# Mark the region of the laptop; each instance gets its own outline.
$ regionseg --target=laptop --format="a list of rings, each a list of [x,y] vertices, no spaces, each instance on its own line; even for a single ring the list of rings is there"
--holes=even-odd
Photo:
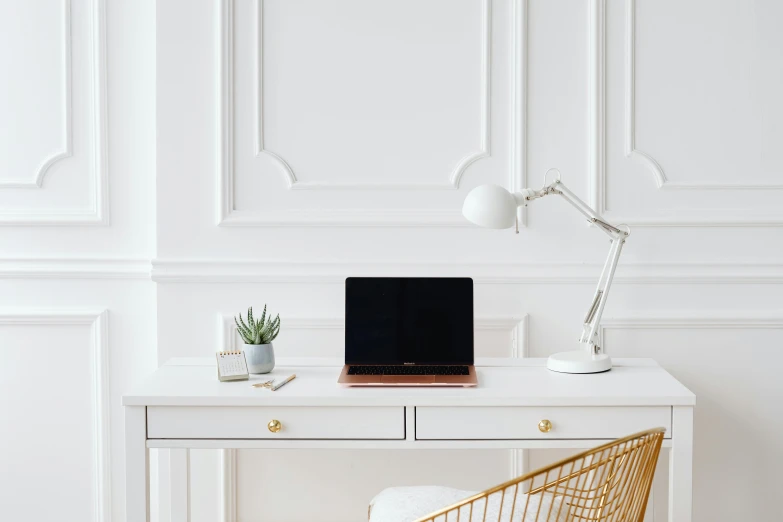
[[[474,365],[473,282],[471,278],[394,278],[350,277],[345,284],[345,365],[337,382],[343,386],[476,386],[477,380]]]

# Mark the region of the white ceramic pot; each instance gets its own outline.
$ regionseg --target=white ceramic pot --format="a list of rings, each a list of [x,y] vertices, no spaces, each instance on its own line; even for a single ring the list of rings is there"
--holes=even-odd
[[[271,372],[274,369],[275,363],[273,343],[259,345],[245,344],[244,349],[249,373],[254,374],[263,374]]]

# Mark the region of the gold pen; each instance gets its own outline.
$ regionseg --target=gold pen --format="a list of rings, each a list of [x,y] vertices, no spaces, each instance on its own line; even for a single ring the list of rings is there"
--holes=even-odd
[[[296,376],[296,374],[292,374],[284,380],[279,383],[275,384],[274,384],[270,387],[272,391],[275,391],[294,379]]]

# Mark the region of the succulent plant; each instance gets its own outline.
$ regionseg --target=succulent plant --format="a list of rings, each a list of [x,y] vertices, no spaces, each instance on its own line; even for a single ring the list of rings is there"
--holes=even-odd
[[[265,304],[261,319],[254,319],[251,306],[247,313],[247,324],[241,314],[235,320],[237,330],[246,344],[257,345],[271,343],[278,335],[280,328],[280,321],[279,314],[272,320],[271,313],[267,317],[267,308]]]

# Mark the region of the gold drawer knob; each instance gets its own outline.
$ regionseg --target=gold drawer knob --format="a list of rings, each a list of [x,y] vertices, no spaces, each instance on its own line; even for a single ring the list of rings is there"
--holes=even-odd
[[[549,420],[545,419],[543,420],[542,420],[538,423],[538,427],[539,431],[543,433],[547,433],[551,431],[552,427],[552,423]]]
[[[268,424],[268,428],[270,432],[275,433],[279,432],[282,428],[282,423],[276,419],[272,419]]]

